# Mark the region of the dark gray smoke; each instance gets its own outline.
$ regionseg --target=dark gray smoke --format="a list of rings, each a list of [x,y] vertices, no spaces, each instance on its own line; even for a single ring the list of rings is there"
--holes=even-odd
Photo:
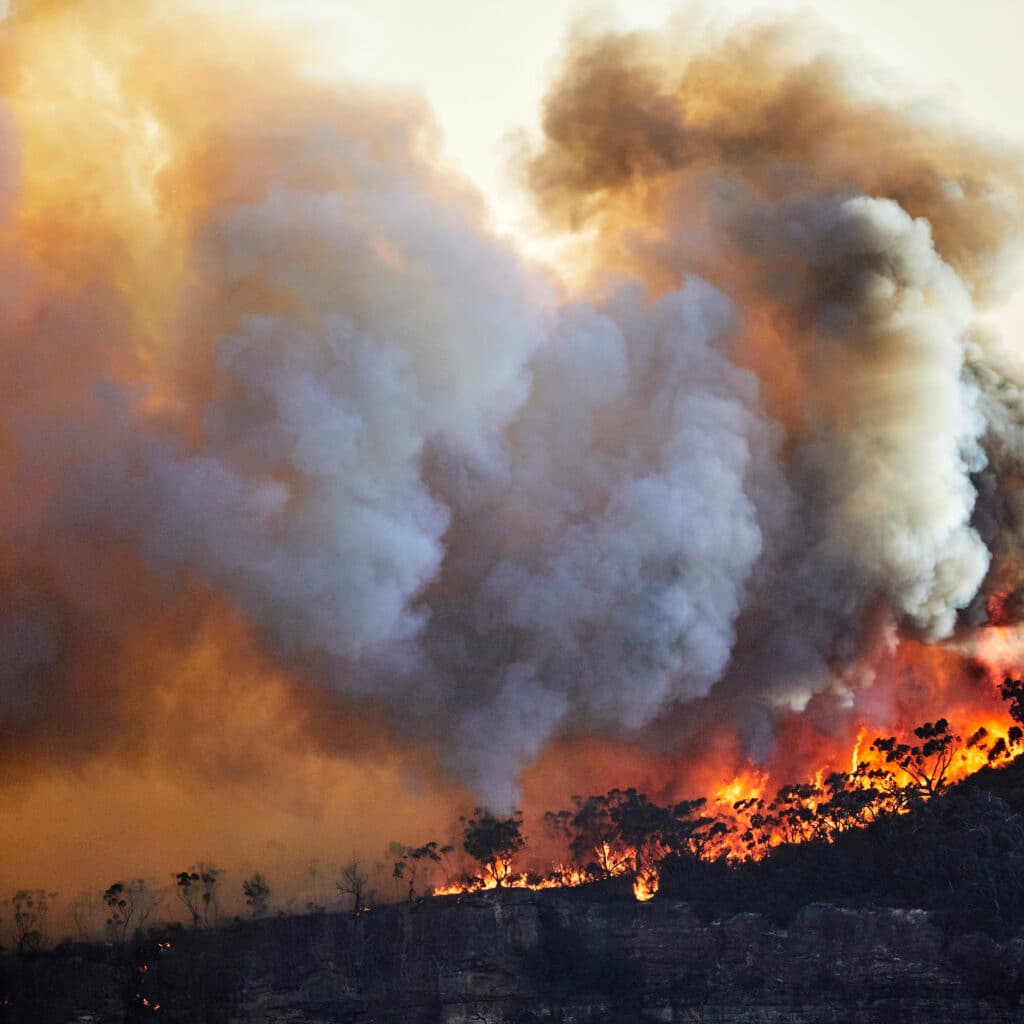
[[[482,229],[477,199],[438,169],[421,112],[405,100],[315,84],[269,42],[260,74],[223,60],[214,35],[169,27],[145,5],[118,20],[120,32],[177,62],[176,87],[107,39],[108,7],[81,42],[115,85],[91,101],[121,112],[86,139],[49,138],[16,78],[7,84],[13,146],[5,148],[0,194],[12,193],[1,305],[5,407],[1,442],[8,501],[4,585],[14,604],[0,625],[6,638],[0,714],[15,724],[64,714],[88,693],[94,655],[125,642],[191,588],[241,614],[288,672],[385,716],[396,734],[436,742],[446,767],[496,806],[514,801],[521,770],[558,734],[635,735],[691,704],[729,694],[729,708],[793,704],[841,681],[880,624],[946,637],[984,585],[993,553],[1014,550],[1022,514],[1000,483],[1020,466],[1020,369],[978,338],[977,310],[1003,293],[1021,240],[1019,171],[1011,156],[889,101],[863,74],[772,27],[671,45],[643,36],[579,36],[545,104],[545,134],[527,174],[545,216],[588,231],[596,284],[574,303]],[[64,4],[5,28],[12,62],[46,50],[46,20],[65,17]],[[76,174],[50,182],[31,161],[39,152]]]

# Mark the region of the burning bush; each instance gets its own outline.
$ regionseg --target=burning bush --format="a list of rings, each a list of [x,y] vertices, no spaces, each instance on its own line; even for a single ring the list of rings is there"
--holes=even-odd
[[[722,868],[739,868],[781,855],[781,851],[800,846],[817,849],[836,845],[844,836],[876,825],[874,835],[901,836],[901,818],[946,792],[949,785],[985,765],[1003,762],[1021,745],[1022,728],[977,727],[965,743],[943,716],[914,728],[910,740],[888,735],[875,738],[860,757],[864,734],[857,737],[850,771],[819,771],[813,780],[782,785],[771,799],[762,795],[760,782],[753,795],[741,795],[742,787],[725,787],[722,792],[740,797],[729,801],[721,797],[712,805],[703,797],[661,805],[633,787],[572,798],[572,808],[547,812],[542,818],[548,834],[564,845],[567,856],[544,876],[513,873],[511,859],[525,848],[521,812],[503,820],[478,807],[471,819],[463,819],[466,852],[482,867],[479,873],[435,891],[445,893],[502,887],[541,888],[579,885],[623,876],[632,878],[637,899],[649,899],[658,891],[662,874],[668,865],[676,891],[689,885],[680,879],[723,878]],[[935,848],[926,846],[895,855],[907,868],[933,880],[944,871],[928,860]],[[1024,718],[1024,683],[1007,677],[1000,689],[1015,721]],[[986,882],[976,882],[992,894],[994,903],[980,902],[999,916],[1004,912],[994,893],[1016,891],[1013,885],[992,875],[1003,870],[988,864]],[[945,821],[959,797],[927,812],[926,823]],[[1018,848],[1007,824],[998,831],[1007,849]],[[907,878],[908,892],[919,893],[925,883]]]

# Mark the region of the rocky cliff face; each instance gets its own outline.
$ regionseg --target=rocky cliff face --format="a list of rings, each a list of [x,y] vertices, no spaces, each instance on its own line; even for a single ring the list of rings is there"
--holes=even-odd
[[[929,923],[924,912],[809,906],[784,930],[753,914],[704,925],[683,903],[658,899],[643,905],[627,899],[589,899],[568,894],[514,892],[432,900],[418,904],[379,908],[359,918],[333,914],[242,923],[205,933],[177,933],[169,950],[145,941],[130,951],[67,949],[34,958],[8,957],[2,968],[7,1004],[0,1012],[4,1024],[43,1021],[117,1022],[143,1020],[180,1022],[418,1024],[670,1022],[818,1024],[903,1021],[912,1024],[1019,1021],[1024,1015],[1024,939],[998,943],[979,935],[950,938]]]

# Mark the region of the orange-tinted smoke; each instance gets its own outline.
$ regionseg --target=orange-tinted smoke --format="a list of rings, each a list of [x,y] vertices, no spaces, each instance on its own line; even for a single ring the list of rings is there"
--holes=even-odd
[[[493,762],[502,794],[514,793],[525,762],[524,799],[534,821],[572,794],[635,784],[656,799],[767,789],[849,761],[863,728],[887,734],[945,714],[963,731],[997,713],[987,666],[1014,660],[985,650],[991,631],[930,647],[903,619],[948,625],[974,592],[947,571],[937,613],[889,556],[913,530],[866,530],[886,512],[888,491],[869,475],[886,444],[828,448],[884,408],[898,427],[902,410],[877,369],[920,377],[892,335],[875,279],[938,316],[909,334],[912,352],[951,351],[936,384],[956,392],[964,450],[982,445],[955,358],[976,309],[1002,293],[1019,234],[1019,167],[1011,155],[923,119],[786,26],[672,46],[641,36],[580,38],[545,106],[545,142],[528,179],[551,222],[596,230],[595,273],[628,273],[667,299],[653,307],[638,288],[606,307],[604,281],[592,286],[595,308],[565,310],[481,231],[478,199],[436,167],[436,133],[414,99],[321,82],[304,73],[304,44],[186,8],[98,1],[21,4],[0,28],[0,395],[8,417],[0,438],[0,570],[5,670],[0,818],[22,851],[0,868],[0,886],[101,887],[123,875],[165,877],[199,859],[227,864],[235,897],[242,873],[258,868],[302,905],[304,864],[360,856],[380,864],[386,843],[440,839],[471,798],[437,770],[437,751],[478,782]],[[295,366],[302,381],[378,383],[360,424],[364,458],[350,457],[352,509],[370,507],[368,537],[409,537],[390,564],[313,545],[308,574],[329,565],[324,590],[294,604],[277,556],[318,531],[333,502],[308,502],[340,442],[303,430],[304,393],[272,392],[287,412],[267,427],[260,402]],[[711,407],[729,458],[712,451],[700,468],[725,466],[731,519],[706,506],[705,522],[737,524],[726,541],[703,534],[675,561],[632,541],[655,533],[645,487],[665,473],[672,501],[693,491],[672,477],[671,385],[695,382],[681,421],[695,450],[712,435],[697,417]],[[663,638],[659,604],[690,586],[715,633],[712,653],[700,650],[711,629]],[[398,596],[374,618],[368,601],[318,619],[349,573],[376,586],[396,574]],[[820,319],[831,298],[854,315],[872,359],[851,346],[823,358]],[[560,597],[619,582],[618,566],[648,561],[635,586],[575,620]],[[972,571],[983,572],[981,544],[966,543],[965,496],[933,549],[961,547]],[[863,246],[892,236],[911,267]],[[409,514],[389,520],[371,500],[381,489]],[[698,273],[726,293],[672,291]],[[373,363],[377,333],[394,365]],[[268,470],[262,453],[291,446]],[[635,628],[650,608],[658,629]],[[694,372],[675,355],[696,351]]]
[[[530,160],[525,173],[543,213],[555,223],[577,227],[594,221],[602,244],[593,264],[649,274],[655,284],[671,284],[682,271],[702,273],[724,285],[742,284],[743,268],[728,266],[715,221],[728,206],[748,203],[750,193],[773,200],[838,192],[894,199],[913,216],[929,220],[938,250],[971,285],[979,303],[1001,295],[1016,267],[1006,258],[1018,251],[1022,176],[1016,149],[950,124],[947,113],[904,97],[899,84],[839,53],[819,32],[795,19],[743,26],[723,36],[690,19],[675,33],[579,33],[570,41],[561,75],[544,100],[542,145]]]
[[[127,393],[137,400],[138,425],[158,432],[169,425],[194,444],[203,438],[201,406],[214,384],[212,340],[237,329],[242,313],[303,315],[300,299],[253,273],[225,284],[219,267],[196,257],[217,207],[262,199],[273,186],[343,191],[349,183],[334,164],[288,159],[293,133],[316,121],[353,137],[464,212],[475,202],[462,187],[433,177],[429,162],[433,130],[413,100],[328,87],[304,75],[302,40],[256,32],[245,23],[157,3],[19,3],[0,27],[0,273],[0,393],[9,416],[0,443],[3,542],[0,546],[0,608],[3,612],[5,689],[0,717],[0,820],[10,841],[0,869],[0,898],[32,885],[60,890],[64,928],[77,892],[132,875],[169,883],[171,873],[203,858],[230,868],[228,908],[239,909],[243,871],[264,869],[280,901],[308,899],[305,865],[322,861],[319,900],[333,900],[336,867],[357,852],[369,862],[385,861],[390,840],[417,841],[436,821],[447,821],[453,791],[438,780],[429,751],[396,740],[390,727],[363,702],[347,704],[273,656],[239,608],[200,582],[153,579],[126,538],[90,535],[54,508],[76,460],[102,459],[122,444],[103,421]]]

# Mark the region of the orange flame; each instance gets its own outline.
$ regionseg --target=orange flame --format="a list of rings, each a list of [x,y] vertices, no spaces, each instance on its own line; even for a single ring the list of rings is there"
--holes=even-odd
[[[726,767],[705,808],[696,812],[716,823],[706,841],[691,845],[691,851],[701,859],[737,861],[763,859],[778,845],[816,840],[832,842],[845,830],[866,826],[883,815],[906,812],[913,802],[907,792],[923,799],[993,763],[1001,762],[1022,750],[1000,692],[1003,676],[1016,674],[1023,628],[1009,625],[980,628],[965,639],[930,645],[906,638],[880,656],[869,686],[854,696],[844,727],[833,736],[816,733],[812,716],[796,713],[781,722],[776,758],[758,766],[749,762]],[[598,857],[606,877],[632,878],[635,899],[647,901],[659,890],[658,863],[636,873],[637,851],[616,846],[618,857]],[[502,882],[508,888],[545,889],[586,884],[595,878],[576,866],[560,864],[545,878],[516,874]],[[914,730],[946,718],[948,746],[925,754],[929,733],[917,734]],[[707,742],[701,750],[703,778],[711,777],[716,756],[726,766],[733,750]],[[434,890],[446,894],[495,889],[495,880],[484,876]],[[671,784],[660,787],[671,796]]]
[[[637,901],[642,902],[646,902],[652,899],[657,893],[659,886],[659,877],[657,871],[651,870],[643,872],[637,876],[634,882],[633,889],[634,895]]]

